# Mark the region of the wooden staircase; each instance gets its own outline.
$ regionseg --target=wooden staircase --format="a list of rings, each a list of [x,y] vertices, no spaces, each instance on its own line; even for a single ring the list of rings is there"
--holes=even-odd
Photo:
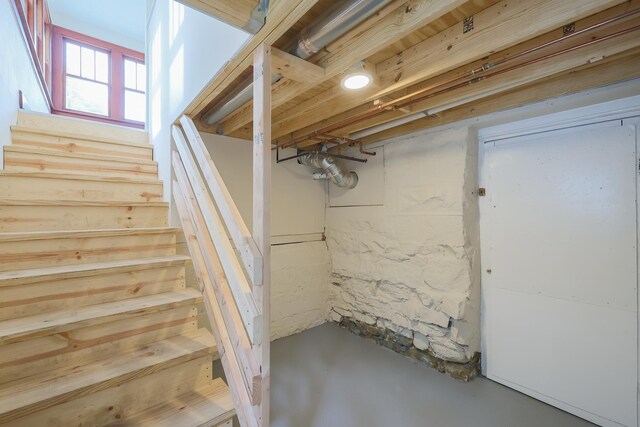
[[[12,128],[12,145],[4,147],[4,170],[0,172],[0,426],[170,426],[174,427],[230,425],[235,411],[230,391],[221,378],[213,378],[212,363],[217,354],[214,336],[197,321],[203,296],[186,278],[191,258],[177,253],[176,239],[179,229],[168,227],[168,205],[163,200],[163,185],[157,178],[157,167],[146,132],[47,115],[20,112],[17,125]]]

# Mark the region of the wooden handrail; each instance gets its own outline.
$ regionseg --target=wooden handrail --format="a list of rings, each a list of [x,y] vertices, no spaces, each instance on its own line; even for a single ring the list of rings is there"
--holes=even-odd
[[[211,192],[222,217],[236,246],[239,251],[247,272],[253,285],[262,285],[262,257],[253,238],[250,233],[235,204],[196,127],[192,120],[184,115],[180,120],[184,132]]]
[[[181,131],[177,126],[173,126],[172,133],[180,157],[179,166],[175,170],[179,183],[189,183],[194,193],[198,204],[204,215],[204,221],[209,234],[214,243],[225,274],[229,281],[230,287],[252,344],[260,343],[262,335],[262,323],[259,310],[253,298],[252,289],[248,282],[236,257],[222,222],[207,189],[207,185],[198,171],[197,167]],[[186,175],[182,178],[177,172],[182,172]]]
[[[250,392],[251,402],[255,404],[260,401],[260,369],[254,355],[249,337],[245,329],[237,306],[215,249],[214,244],[209,235],[204,224],[203,214],[198,205],[190,185],[186,180],[186,175],[178,153],[173,152],[173,166],[177,177],[175,189],[181,193],[186,203],[186,215],[180,215],[181,220],[188,217],[191,222],[191,226],[196,234],[198,247],[194,248],[207,255],[203,258],[202,267],[213,285],[211,289],[204,287],[205,297],[214,298],[221,308],[226,330],[232,338],[231,343],[236,354],[242,370],[244,383]]]
[[[242,374],[242,369],[239,362],[223,316],[220,303],[212,296],[214,287],[209,276],[204,269],[205,259],[198,245],[198,235],[194,228],[192,219],[188,211],[187,204],[178,182],[174,180],[174,198],[192,259],[196,277],[205,296],[204,301],[205,308],[210,319],[214,324],[213,331],[216,341],[221,348],[218,349],[231,391],[238,418],[242,426],[253,427],[258,427],[258,423],[253,414],[253,405],[251,401],[250,393],[245,386]]]

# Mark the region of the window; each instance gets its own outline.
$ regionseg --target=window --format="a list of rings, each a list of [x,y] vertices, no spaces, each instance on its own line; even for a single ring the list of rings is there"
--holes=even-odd
[[[124,60],[124,115],[125,119],[144,123],[146,115],[146,98],[145,94],[146,82],[146,68],[144,63],[128,58]]]
[[[64,103],[65,109],[105,116],[109,117],[109,53],[81,45],[65,39],[64,84]]]
[[[146,70],[143,53],[138,52],[59,27],[53,27],[53,110],[55,114],[69,115],[142,128],[146,118]]]

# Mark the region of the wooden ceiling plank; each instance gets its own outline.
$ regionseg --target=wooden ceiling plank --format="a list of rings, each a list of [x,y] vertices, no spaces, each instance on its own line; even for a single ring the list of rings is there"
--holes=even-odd
[[[391,121],[420,111],[435,110],[468,99],[470,103],[474,100],[484,98],[522,86],[526,85],[538,80],[609,57],[640,46],[640,30],[631,33],[541,61],[464,87],[450,92],[438,95],[411,105],[412,112],[392,111],[370,119],[362,121],[340,130],[340,135],[346,135]],[[640,26],[640,18],[636,18],[623,24],[604,29],[599,33],[589,34],[584,38],[588,40],[596,34],[601,36],[635,26]]]
[[[640,49],[635,49],[614,57],[567,72],[511,91],[467,104],[441,113],[436,117],[427,117],[365,137],[360,140],[365,145],[387,140],[420,131],[488,114],[520,107],[537,102],[593,88],[600,87],[635,78],[640,78],[640,69],[637,65],[640,61]]]
[[[627,0],[542,0],[534,2],[526,0],[505,0],[484,10],[473,16],[473,29],[465,33],[462,23],[454,26],[422,42],[379,64],[376,68],[384,89],[376,94],[377,98],[455,68],[463,64],[477,60],[492,52],[503,50],[554,29],[625,2]]]
[[[258,46],[263,43],[270,45],[274,43],[291,27],[315,5],[318,0],[277,0],[272,2],[265,25],[252,37],[230,61],[225,64],[185,110],[184,114],[193,117],[203,112],[211,102],[239,77],[242,72],[252,65],[253,53]]]
[[[324,80],[331,78],[343,72],[354,64],[364,60],[382,48],[401,39],[447,13],[464,4],[468,0],[410,0],[367,30],[359,33],[340,49],[327,55],[318,65],[325,69],[325,75]],[[230,116],[222,122],[225,134],[230,134],[250,122],[252,117],[252,101],[239,108],[239,113]],[[304,90],[320,82],[316,82],[303,88],[298,87],[284,88],[277,85],[272,86],[272,108],[279,106],[298,95]]]
[[[314,131],[310,127],[313,123],[317,123],[316,128],[330,124],[342,120],[363,109],[357,107],[364,104],[363,98],[373,99],[379,92],[366,94],[356,97],[349,93],[333,96],[338,100],[333,104],[318,105],[315,109],[304,107],[308,113],[301,117],[296,116],[297,109],[280,114],[274,118],[274,138],[281,138],[287,135],[299,135],[309,131]],[[430,79],[393,93],[392,96],[397,97],[449,79],[463,75],[470,70],[499,59],[512,56],[517,53],[561,37],[563,33],[562,27],[555,27],[552,31],[499,52],[490,56],[486,56],[459,68],[437,75]],[[633,0],[629,2],[588,17],[576,22],[575,27],[577,31],[604,20],[640,7],[640,0]],[[340,92],[340,85],[326,91],[325,93]],[[461,42],[459,48],[464,49],[472,49]],[[402,117],[402,114],[388,113],[388,116]],[[495,45],[490,45],[490,51],[497,52]],[[449,39],[445,37],[436,37],[448,43]],[[494,6],[506,7],[504,1]],[[320,94],[317,98],[323,98],[324,94]],[[411,111],[420,111],[413,107]],[[456,27],[462,27],[460,22]],[[334,119],[326,120],[333,116]],[[369,108],[373,105],[369,103]]]

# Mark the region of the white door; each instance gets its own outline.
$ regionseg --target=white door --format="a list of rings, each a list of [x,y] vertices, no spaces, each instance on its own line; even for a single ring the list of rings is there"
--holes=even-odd
[[[637,426],[638,408],[638,318],[637,183],[636,129],[632,123],[618,120],[608,122],[485,142],[480,174],[487,195],[480,198],[483,303],[484,367],[487,377],[601,425]]]

